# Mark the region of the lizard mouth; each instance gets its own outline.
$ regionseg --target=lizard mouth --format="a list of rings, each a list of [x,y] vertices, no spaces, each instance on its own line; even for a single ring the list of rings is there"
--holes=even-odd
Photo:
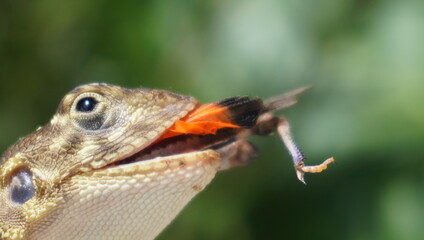
[[[132,155],[116,162],[112,165],[123,165],[145,161],[160,157],[165,157],[194,152],[206,150],[208,149],[219,150],[227,146],[236,141],[235,135],[239,132],[235,129],[220,129],[217,134],[203,135],[195,135],[189,134],[168,138],[159,142],[155,142]]]

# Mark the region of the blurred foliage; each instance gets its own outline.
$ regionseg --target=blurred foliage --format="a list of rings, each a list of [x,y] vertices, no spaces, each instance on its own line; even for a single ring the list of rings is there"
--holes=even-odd
[[[424,1],[412,0],[238,0],[228,1],[106,0],[40,1],[2,0],[0,4],[0,114],[1,150],[49,119],[62,96],[77,85],[90,82],[106,82],[129,87],[143,87],[163,88],[197,97],[202,101],[215,101],[228,96],[245,94],[266,97],[304,85],[314,85],[313,90],[306,94],[298,105],[283,112],[291,122],[296,139],[313,164],[333,154],[338,162],[324,174],[307,176],[308,186],[304,186],[297,181],[288,155],[277,137],[252,139],[261,151],[259,158],[251,165],[218,174],[213,183],[188,206],[159,239],[336,239],[421,239],[424,235],[424,190],[424,112],[420,106],[424,101]]]

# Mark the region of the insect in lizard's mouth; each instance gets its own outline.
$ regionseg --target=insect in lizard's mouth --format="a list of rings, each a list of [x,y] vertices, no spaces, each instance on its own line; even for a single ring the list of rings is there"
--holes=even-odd
[[[236,131],[233,129],[220,129],[217,134],[211,135],[190,135],[192,134],[182,135],[166,139],[152,144],[130,156],[116,162],[112,165],[123,165],[138,162],[149,160],[159,157],[164,157],[187,153],[201,151],[205,150],[210,149],[218,150],[230,144],[235,141],[235,137]]]
[[[224,100],[218,103],[205,104],[198,106],[185,116],[177,121],[160,136],[153,143],[137,152],[114,163],[120,165],[144,161],[154,159],[160,157],[165,157],[188,153],[192,153],[210,149],[218,150],[224,157],[231,154],[229,148],[224,148],[235,140],[241,140],[235,137],[244,130],[249,129],[255,126],[258,118],[264,108],[262,100],[258,98],[240,97],[232,97]],[[251,150],[254,147],[246,147]]]

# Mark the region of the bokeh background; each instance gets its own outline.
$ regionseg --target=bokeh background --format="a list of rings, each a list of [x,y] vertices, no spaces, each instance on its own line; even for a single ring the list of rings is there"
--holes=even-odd
[[[419,0],[194,0],[91,0],[53,1],[0,0],[0,148],[2,152],[19,137],[23,136],[49,120],[62,96],[77,85],[92,82],[105,82],[130,87],[162,88],[196,97],[204,102],[215,101],[234,95],[247,95],[267,97],[305,85],[313,85],[313,89],[303,96],[299,104],[281,113],[290,120],[296,140],[307,156],[310,164],[315,164],[330,156],[335,156],[337,161],[323,175],[306,175],[307,187],[297,181],[289,156],[277,136],[252,138],[262,153],[251,165],[218,174],[213,183],[194,199],[159,239],[211,240],[220,239],[374,239],[424,239],[424,233],[424,62],[424,2]]]

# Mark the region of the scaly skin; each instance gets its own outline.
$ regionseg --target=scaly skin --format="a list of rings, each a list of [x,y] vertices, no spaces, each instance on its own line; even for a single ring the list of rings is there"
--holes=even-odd
[[[197,102],[194,98],[174,94],[166,91],[145,89],[133,90],[102,84],[91,84],[76,89],[64,97],[53,119],[45,126],[40,128],[32,134],[20,140],[7,151],[2,158],[0,172],[0,236],[5,239],[94,239],[98,237],[102,239],[131,239],[136,236],[140,239],[152,239],[178,212],[187,201],[210,181],[216,171],[218,157],[216,153],[209,151],[191,154],[185,157],[172,158],[138,163],[121,168],[101,169],[103,167],[145,147],[153,141],[167,128],[193,108]],[[78,125],[79,114],[73,109],[78,99],[94,94],[102,99],[106,124],[111,126],[99,130],[87,131]],[[20,168],[29,168],[33,174],[37,195],[23,205],[19,205],[10,201],[8,186],[12,175]],[[172,196],[179,200],[162,221],[144,221],[140,224],[137,216],[145,217],[147,213],[157,212],[152,220],[158,218],[167,205],[164,198],[152,199],[154,195]],[[131,204],[133,191],[139,188],[143,189],[137,194],[150,193],[150,200],[155,200],[157,205],[146,205],[148,201],[141,197],[142,204],[135,210]],[[106,218],[118,213],[122,219],[116,223],[119,227],[123,223],[126,227],[118,229],[109,223],[97,220],[104,214]],[[174,184],[179,183],[179,187],[166,188],[154,187],[163,178]],[[133,216],[133,222],[129,221],[129,216]],[[121,204],[112,205],[113,201]],[[88,206],[94,206],[91,211]]]
[[[51,121],[28,136],[21,139],[7,150],[0,162],[0,239],[38,239],[42,240],[69,239],[153,239],[170,223],[186,204],[212,180],[217,171],[244,164],[254,155],[254,149],[243,138],[256,133],[252,130],[242,131],[237,135],[240,139],[217,150],[207,149],[123,164],[119,161],[140,152],[160,137],[163,132],[197,106],[197,101],[191,97],[179,95],[164,90],[140,89],[133,90],[105,84],[91,84],[77,88],[64,97]],[[30,172],[32,177],[29,182],[34,188],[34,195],[20,203],[16,199],[22,200],[22,196],[12,197],[12,191],[16,186],[25,185],[19,174],[26,171]],[[76,106],[80,100],[91,96],[98,100],[95,113],[83,113],[76,111]],[[295,103],[297,93],[283,101],[271,101],[270,106],[280,104],[275,110]],[[260,131],[275,131],[276,125],[267,123],[269,130],[258,125]]]

